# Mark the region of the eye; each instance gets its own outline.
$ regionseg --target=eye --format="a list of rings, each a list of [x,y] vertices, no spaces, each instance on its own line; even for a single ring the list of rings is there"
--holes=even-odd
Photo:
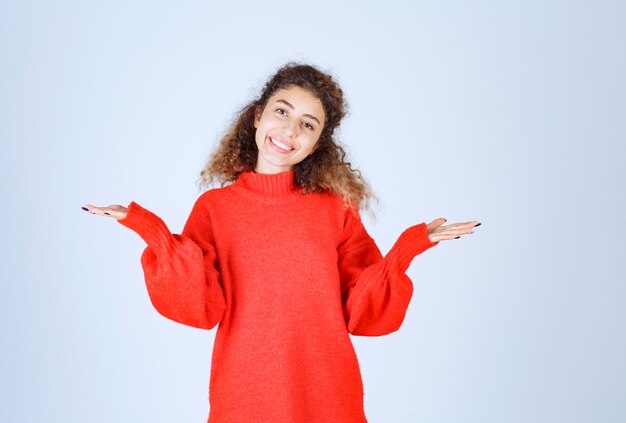
[[[305,127],[306,127],[312,130],[314,130],[314,127],[310,124],[306,122],[304,123]]]
[[[280,112],[278,113],[282,115],[286,113],[284,109],[280,108],[276,109],[276,112]]]

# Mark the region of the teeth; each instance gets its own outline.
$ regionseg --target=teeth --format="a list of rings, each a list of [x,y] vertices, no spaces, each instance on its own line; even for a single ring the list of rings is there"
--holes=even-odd
[[[286,150],[292,150],[292,148],[284,144],[279,142],[276,140],[272,138],[270,138],[272,142],[281,148],[285,149]]]

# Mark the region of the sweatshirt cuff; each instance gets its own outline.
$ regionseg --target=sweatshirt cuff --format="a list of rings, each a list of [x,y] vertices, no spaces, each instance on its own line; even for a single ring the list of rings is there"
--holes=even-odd
[[[414,257],[431,248],[437,245],[440,242],[432,242],[428,236],[427,224],[423,222],[408,228],[401,234],[389,253],[391,259],[394,259],[401,271],[405,272],[409,267]]]
[[[155,214],[144,208],[132,200],[127,209],[127,213],[125,217],[117,220],[118,223],[129,228],[139,234],[142,239],[150,246],[157,248],[166,247],[172,242],[172,235],[169,229],[163,220]]]

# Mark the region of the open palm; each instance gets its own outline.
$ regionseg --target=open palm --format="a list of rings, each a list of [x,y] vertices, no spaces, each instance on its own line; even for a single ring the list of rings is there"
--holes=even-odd
[[[438,218],[426,225],[431,242],[437,242],[442,240],[446,240],[460,238],[461,235],[474,233],[473,228],[480,225],[481,223],[474,221],[459,223],[455,223],[447,225],[443,225],[447,220],[443,218]]]
[[[121,205],[111,205],[107,207],[98,207],[88,204],[81,208],[93,214],[95,214],[112,217],[118,220],[123,218],[126,216],[128,209]]]

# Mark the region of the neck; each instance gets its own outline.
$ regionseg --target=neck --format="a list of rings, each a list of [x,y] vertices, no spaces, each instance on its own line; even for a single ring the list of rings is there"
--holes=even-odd
[[[301,192],[295,180],[295,170],[291,169],[286,171],[274,173],[258,173],[256,170],[243,172],[238,178],[237,183],[248,190],[258,194],[275,197],[289,196]]]
[[[293,169],[293,166],[289,165],[283,166],[278,166],[263,162],[259,160],[256,165],[254,172],[258,174],[276,174],[280,173],[287,172]]]

